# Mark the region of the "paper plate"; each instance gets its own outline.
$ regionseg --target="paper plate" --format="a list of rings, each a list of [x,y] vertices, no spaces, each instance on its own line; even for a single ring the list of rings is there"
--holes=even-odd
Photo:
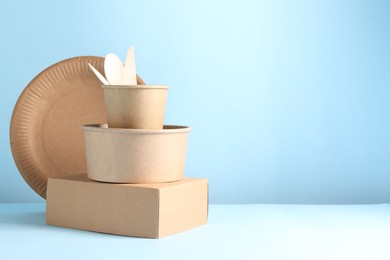
[[[103,74],[104,57],[83,56],[73,58],[59,62],[44,70],[29,83],[19,98],[13,112],[10,129],[10,143],[15,162],[22,176],[35,192],[44,198],[46,197],[47,177],[78,175],[86,172],[86,163],[83,133],[80,125],[98,123],[106,123],[106,114],[104,105],[103,90],[99,81],[89,68],[88,62]],[[141,78],[137,77],[138,84],[144,84]]]

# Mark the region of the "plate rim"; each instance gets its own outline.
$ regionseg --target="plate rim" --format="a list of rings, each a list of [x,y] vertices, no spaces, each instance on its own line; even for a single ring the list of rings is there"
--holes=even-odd
[[[28,83],[19,96],[14,106],[11,117],[9,129],[9,142],[12,155],[15,164],[19,173],[32,190],[33,190],[44,199],[46,199],[47,185],[47,179],[51,176],[47,176],[43,171],[42,174],[44,177],[38,175],[36,180],[31,179],[28,175],[34,175],[39,166],[33,158],[32,154],[31,145],[27,144],[30,149],[25,149],[21,150],[16,148],[18,142],[15,141],[16,137],[21,130],[16,125],[20,119],[20,114],[25,108],[22,103],[26,100],[26,95],[30,93],[36,81],[39,79],[49,71],[62,63],[66,63],[75,60],[90,59],[100,61],[104,65],[104,57],[98,56],[91,56],[77,56],[59,61],[47,67],[40,72]],[[146,83],[137,74],[137,82],[140,86]],[[24,157],[23,161],[28,161],[27,166],[23,163],[21,163],[23,157]],[[46,181],[41,180],[46,176]],[[41,100],[38,96],[37,100]]]

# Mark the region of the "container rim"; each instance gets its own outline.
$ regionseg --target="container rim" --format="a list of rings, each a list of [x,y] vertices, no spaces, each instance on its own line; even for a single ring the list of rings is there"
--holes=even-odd
[[[173,125],[164,125],[164,128],[160,130],[161,129],[140,129],[118,128],[109,128],[107,124],[87,124],[80,127],[85,131],[95,131],[104,132],[119,133],[146,134],[164,134],[183,133],[187,133],[191,131],[191,128],[187,126]]]
[[[165,85],[101,85],[102,88],[107,89],[113,88],[116,89],[169,89],[169,86]]]

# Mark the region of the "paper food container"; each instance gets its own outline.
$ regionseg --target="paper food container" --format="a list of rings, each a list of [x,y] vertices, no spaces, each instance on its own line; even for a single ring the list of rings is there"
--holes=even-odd
[[[107,115],[107,120],[109,128],[152,129],[163,129],[164,117],[167,95],[169,87],[167,86],[149,85],[102,85],[104,92],[104,97]]]
[[[86,125],[82,127],[84,132],[88,178],[97,181],[119,183],[153,183],[177,181],[184,178],[184,169],[188,136],[190,129],[189,127],[167,125],[161,130],[130,129],[112,128],[108,128],[107,125]]]

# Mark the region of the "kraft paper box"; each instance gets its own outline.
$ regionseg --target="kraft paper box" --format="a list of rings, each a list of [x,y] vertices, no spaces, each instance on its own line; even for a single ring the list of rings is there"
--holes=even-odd
[[[152,184],[117,184],[98,182],[90,180],[84,175],[57,178],[49,178],[48,183],[46,211],[46,218],[47,224],[52,225],[85,230],[129,236],[151,238],[158,238],[187,230],[207,223],[208,211],[208,179],[186,178],[176,182]]]

